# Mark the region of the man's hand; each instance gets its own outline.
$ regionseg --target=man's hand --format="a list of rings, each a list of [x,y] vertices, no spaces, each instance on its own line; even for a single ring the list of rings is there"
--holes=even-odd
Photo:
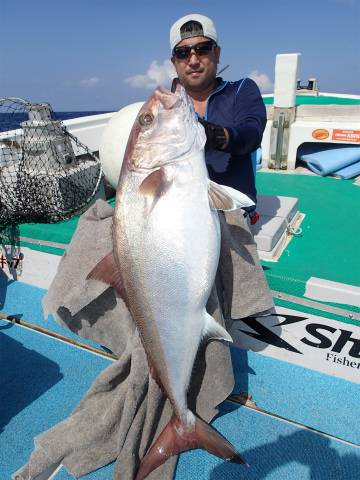
[[[227,147],[229,136],[227,130],[223,127],[219,125],[214,124],[203,119],[199,117],[199,121],[203,126],[205,130],[207,140],[205,146],[205,150],[211,150],[209,149],[219,150],[223,150]]]

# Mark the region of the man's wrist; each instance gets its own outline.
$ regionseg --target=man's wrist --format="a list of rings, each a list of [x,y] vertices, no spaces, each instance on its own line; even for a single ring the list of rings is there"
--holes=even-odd
[[[225,146],[227,141],[226,133],[224,128],[218,125],[212,125],[211,127],[213,131],[212,146],[213,148],[217,150],[221,150],[226,147]]]
[[[223,150],[225,150],[228,146],[230,137],[229,134],[228,130],[225,128],[224,127],[224,131],[226,139],[225,142],[221,148]]]
[[[229,141],[229,134],[227,130],[223,127],[219,125],[214,124],[203,119],[199,118],[200,123],[202,124],[205,130],[207,141],[205,147],[206,150],[213,149],[217,150],[221,150],[225,149],[228,145]]]

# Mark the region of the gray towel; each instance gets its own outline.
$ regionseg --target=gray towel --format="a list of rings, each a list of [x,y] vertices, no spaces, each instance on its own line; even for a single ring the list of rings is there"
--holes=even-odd
[[[43,302],[45,314],[53,314],[58,322],[85,338],[95,341],[107,347],[119,358],[98,376],[83,399],[69,417],[34,439],[35,449],[27,464],[12,476],[17,480],[34,480],[41,473],[61,463],[77,478],[109,463],[115,461],[113,480],[132,480],[142,458],[151,444],[172,416],[172,407],[155,382],[149,377],[146,357],[133,321],[124,303],[115,293],[113,289],[99,282],[86,282],[86,276],[92,269],[112,248],[111,227],[113,209],[104,201],[98,200],[81,218],[68,250],[61,260],[57,274]],[[222,240],[221,252],[217,278],[207,306],[208,311],[219,323],[231,322],[231,318],[241,318],[270,309],[273,304],[257,255],[255,243],[240,211],[220,215]],[[188,396],[189,407],[207,422],[217,414],[217,407],[232,391],[234,380],[228,346],[219,342],[212,342],[200,348],[195,364]],[[173,457],[149,475],[149,480],[161,479],[165,480],[173,477],[177,459]]]

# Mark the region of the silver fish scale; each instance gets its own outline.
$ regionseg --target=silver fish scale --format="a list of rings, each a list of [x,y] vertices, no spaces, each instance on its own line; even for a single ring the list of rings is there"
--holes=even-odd
[[[139,186],[145,177],[128,171],[124,175],[115,208],[114,231],[115,254],[121,261],[121,270],[130,310],[137,325],[145,348],[177,413],[182,414],[186,411],[186,392],[207,316],[205,307],[215,278],[220,248],[220,235],[218,213],[210,210],[208,198],[208,181],[203,151],[199,151],[169,167],[173,182],[169,190],[153,204],[153,197],[139,194]]]

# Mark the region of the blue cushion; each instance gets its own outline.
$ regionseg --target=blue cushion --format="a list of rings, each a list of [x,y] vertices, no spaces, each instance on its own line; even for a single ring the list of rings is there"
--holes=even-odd
[[[360,147],[340,147],[338,148],[333,148],[300,156],[301,160],[305,161],[310,169],[316,173],[323,176],[330,174],[337,174],[345,178],[350,178],[359,174],[360,162]],[[351,168],[346,168],[351,165],[355,165]]]

